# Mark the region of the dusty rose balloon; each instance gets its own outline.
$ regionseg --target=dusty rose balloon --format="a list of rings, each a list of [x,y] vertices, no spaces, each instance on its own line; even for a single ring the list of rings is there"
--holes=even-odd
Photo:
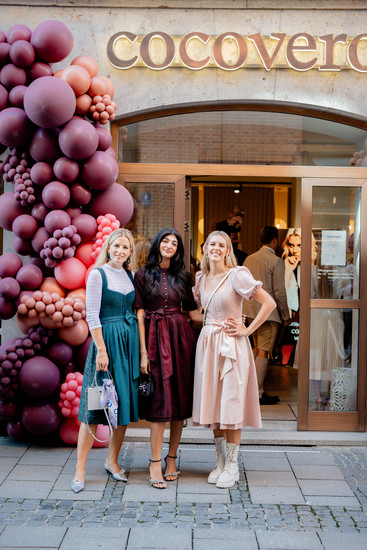
[[[89,241],[94,238],[97,232],[97,224],[96,219],[92,216],[88,214],[81,214],[73,218],[73,225],[75,225],[77,229],[77,233],[81,236],[82,241]]]
[[[24,108],[29,119],[42,128],[53,128],[64,124],[71,119],[74,113],[76,105],[75,95],[71,87],[63,80],[49,76],[45,76],[37,79],[29,85],[24,98]]]
[[[12,277],[4,277],[0,282],[0,296],[7,300],[14,300],[19,294],[21,289],[19,284],[17,280]]]
[[[12,26],[9,30],[7,34],[7,41],[9,44],[13,44],[15,42],[19,40],[25,40],[29,42],[31,38],[32,34],[32,33],[31,29],[26,26],[21,24],[17,24],[17,25]]]
[[[7,277],[15,277],[20,268],[24,265],[22,261],[17,254],[11,253],[5,253],[0,256],[0,277],[4,278]]]
[[[87,323],[83,320],[81,320],[73,327],[67,327],[59,329],[57,333],[59,338],[73,347],[82,345],[86,341],[88,337],[88,332],[89,332]]]
[[[91,242],[86,242],[86,243],[79,245],[76,251],[76,258],[83,262],[87,269],[88,268],[95,263],[91,256],[91,254],[93,250],[93,243]]]
[[[63,71],[63,69],[58,69],[60,70],[56,70],[53,75],[54,76],[58,78],[61,78],[61,75]]]
[[[1,84],[0,85],[0,111],[1,111],[7,107],[9,94],[5,87]]]
[[[79,95],[76,99],[76,108],[75,112],[77,115],[86,116],[89,111],[90,107],[92,104],[92,98],[87,94],[81,94],[83,95]]]
[[[82,211],[80,207],[69,207],[64,210],[69,214],[69,215],[72,221],[74,217],[79,215],[83,212]]]
[[[17,274],[16,279],[19,283],[22,289],[30,290],[34,290],[38,288],[41,284],[43,280],[43,274],[41,269],[37,265],[31,264],[27,264],[20,269]]]
[[[34,126],[28,118],[24,110],[14,107],[10,107],[0,111],[0,142],[5,145],[12,148],[19,148],[25,146],[29,141],[34,131]]]
[[[55,363],[59,367],[64,365],[70,362],[72,358],[73,353],[73,349],[66,343],[61,341],[57,341],[49,346],[48,351],[48,355],[49,359]]]
[[[37,185],[43,187],[53,179],[53,169],[51,165],[45,162],[38,162],[33,165],[30,171],[30,176],[32,181]]]
[[[32,239],[31,243],[33,250],[39,254],[40,252],[43,248],[44,242],[46,242],[50,236],[50,234],[45,227],[40,227],[35,233]]]
[[[48,277],[53,275],[53,269],[48,269],[45,265],[44,261],[38,256],[37,257],[31,258],[30,263],[37,266],[41,269],[42,272],[44,277]]]
[[[21,315],[17,312],[16,319],[16,323],[18,328],[23,334],[27,334],[30,328],[31,328],[40,324],[39,318],[37,317],[31,318],[27,315]]]
[[[6,88],[10,89],[16,86],[21,85],[25,85],[27,80],[26,71],[22,68],[11,63],[6,65],[1,69],[0,74],[0,81]]]
[[[74,446],[77,444],[79,431],[79,425],[75,417],[68,417],[63,420],[59,429],[59,434],[60,438],[66,445],[70,445]]]
[[[38,224],[36,220],[32,215],[24,214],[17,217],[14,221],[12,225],[12,230],[14,234],[18,237],[22,239],[30,239],[34,234],[38,228]]]
[[[7,43],[0,43],[0,67],[4,66],[5,65],[10,62],[10,58],[9,54],[11,45]]]
[[[110,146],[111,148],[112,141],[112,137],[110,133],[104,128],[100,127],[96,127],[96,129],[98,136],[98,150],[106,151]]]
[[[52,165],[62,154],[58,143],[59,129],[50,129],[38,128],[34,134],[29,147],[29,151],[34,160],[41,162],[46,162]]]
[[[71,52],[73,45],[73,37],[71,32],[65,24],[56,20],[48,20],[39,24],[34,30],[31,37],[31,43],[35,49],[38,58],[49,63],[55,63],[61,61]]]
[[[33,64],[35,60],[35,52],[33,46],[27,41],[23,40],[19,40],[14,43],[11,46],[9,54],[11,59],[14,64],[20,67],[27,67]]]
[[[27,256],[33,254],[34,250],[29,240],[18,238],[20,237],[14,237],[12,242],[12,246],[15,252],[23,256]]]
[[[16,312],[16,308],[14,303],[15,302],[6,300],[2,297],[0,297],[0,319],[4,320],[8,320],[14,316]]]
[[[98,63],[91,57],[87,55],[78,55],[71,63],[71,65],[77,65],[85,68],[88,72],[91,78],[92,77],[97,76],[98,72]]]
[[[81,176],[85,184],[92,189],[99,191],[105,190],[112,186],[115,183],[118,176],[118,163],[109,155],[103,151],[96,151],[93,155],[84,162],[81,172]]]
[[[63,299],[65,296],[65,290],[57,281],[54,277],[46,277],[40,286],[39,290],[43,292],[47,292],[51,294],[54,293],[58,293]]]
[[[24,406],[21,419],[25,429],[30,433],[34,435],[39,435],[41,436],[48,435],[54,432],[59,428],[61,421],[61,414],[56,403],[44,403],[40,404],[30,403]]]
[[[112,98],[114,94],[114,90],[112,82],[107,78],[103,76],[99,75],[92,78],[90,87],[88,93],[93,97],[97,95],[103,96],[105,94],[109,94]]]
[[[24,97],[27,87],[22,85],[18,85],[20,86],[15,86],[9,93],[9,102],[11,106],[16,107],[23,109],[24,103]]]
[[[61,157],[54,163],[53,170],[55,175],[58,180],[65,183],[69,183],[74,182],[77,178],[79,174],[79,166],[77,162],[72,160],[67,157]]]
[[[44,223],[45,223],[45,227],[51,235],[57,229],[62,229],[67,226],[71,224],[71,218],[67,213],[62,210],[56,210],[49,212],[46,217]]]
[[[70,199],[70,191],[68,187],[64,183],[57,181],[52,181],[46,185],[43,189],[42,194],[42,199],[45,205],[52,210],[55,209],[61,209],[65,208],[68,203]]]
[[[6,34],[2,31],[0,31],[0,43],[6,42]]]
[[[79,96],[86,93],[90,87],[91,79],[89,72],[85,68],[81,66],[75,65],[71,65],[65,68],[60,76],[60,78],[69,84],[73,90],[76,96]]]
[[[76,182],[71,185],[70,189],[71,193],[71,198],[70,200],[71,204],[79,206],[84,206],[90,202],[92,196],[92,192],[86,187],[82,183]]]
[[[16,217],[28,212],[30,210],[26,207],[22,207],[18,201],[14,199],[14,191],[8,191],[1,195],[0,196],[0,227],[1,227],[11,232],[13,222],[16,218]]]
[[[60,372],[56,365],[52,361],[45,357],[41,356],[37,356],[27,360],[23,364],[19,374],[19,384],[22,391],[27,395],[39,398],[46,397],[55,391],[60,381]]]
[[[62,151],[67,157],[78,160],[85,159],[91,156],[96,151],[98,143],[98,135],[95,129],[91,123],[78,117],[75,117],[66,124],[60,132],[59,139],[59,144]]]
[[[35,80],[44,76],[53,76],[53,72],[52,68],[49,64],[38,61],[35,61],[31,66],[27,68],[27,72],[29,81],[32,82]]]
[[[76,258],[72,257],[64,261],[55,267],[54,272],[57,282],[65,288],[70,290],[78,288],[84,284],[84,280],[86,271],[86,268],[82,262]]]
[[[114,214],[122,226],[126,225],[133,215],[134,209],[134,203],[132,197],[126,188],[119,184],[115,184],[106,190],[100,193],[94,193],[91,201],[88,205],[87,210],[90,214],[96,218],[101,215],[103,215],[107,212]]]

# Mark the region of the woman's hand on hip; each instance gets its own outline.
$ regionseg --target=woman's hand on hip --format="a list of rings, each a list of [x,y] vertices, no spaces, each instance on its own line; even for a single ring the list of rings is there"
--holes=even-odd
[[[97,352],[96,363],[96,367],[97,371],[106,371],[108,370],[109,360],[106,350],[102,350]]]
[[[223,329],[226,335],[234,337],[235,336],[249,336],[250,334],[249,328],[245,326],[241,323],[232,318],[227,318],[223,324]]]

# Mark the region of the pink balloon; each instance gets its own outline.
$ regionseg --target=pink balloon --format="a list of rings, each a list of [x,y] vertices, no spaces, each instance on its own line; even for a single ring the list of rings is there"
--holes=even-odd
[[[50,238],[50,234],[45,227],[40,227],[35,233],[31,242],[33,250],[38,253],[43,249],[44,242],[45,242]]]
[[[43,189],[42,194],[42,199],[45,205],[52,210],[53,209],[61,209],[65,208],[68,203],[70,199],[70,192],[69,188],[65,184],[58,181],[52,181],[46,185]]]
[[[14,237],[12,242],[12,246],[15,252],[20,255],[25,256],[31,255],[34,251],[33,249],[30,241],[25,239],[22,239],[18,237]]]
[[[9,54],[11,45],[7,43],[0,43],[0,67],[4,66],[5,65],[10,62],[10,58]]]
[[[6,88],[10,89],[16,86],[21,85],[25,85],[27,80],[26,71],[22,68],[11,63],[6,65],[1,69],[0,74],[0,81]]]
[[[78,288],[83,286],[86,270],[86,268],[82,262],[76,258],[72,257],[64,261],[55,267],[54,272],[57,282],[65,288],[70,290]]]
[[[71,224],[71,218],[67,213],[62,210],[56,210],[49,212],[46,217],[44,223],[45,223],[45,227],[51,235],[57,229],[62,229],[67,226]]]
[[[43,187],[53,179],[53,170],[51,165],[45,162],[38,162],[33,165],[30,171],[30,176],[32,181],[37,185]]]
[[[96,151],[92,156],[85,161],[82,167],[81,174],[83,180],[88,187],[98,191],[102,191],[107,189],[115,183],[118,176],[118,163],[109,155],[103,151]]]
[[[43,274],[41,269],[36,265],[32,264],[28,264],[19,269],[16,278],[23,290],[34,290],[38,288],[41,284],[43,280]]]
[[[37,220],[32,216],[27,214],[24,214],[17,217],[14,221],[12,225],[12,230],[14,234],[18,237],[22,239],[30,239],[34,234],[38,228]]]
[[[9,93],[9,102],[11,106],[16,107],[23,109],[24,103],[24,97],[26,89],[27,89],[26,86],[20,85],[19,86],[15,86]]]
[[[53,403],[44,403],[40,404],[30,403],[24,406],[22,413],[22,423],[27,431],[34,435],[48,435],[55,431],[59,428],[61,421],[61,416],[57,404]]]
[[[2,31],[0,31],[0,43],[6,42],[6,36],[4,32]]]
[[[89,203],[92,197],[92,192],[86,187],[82,183],[76,182],[72,184],[70,189],[71,193],[70,203],[76,206],[84,206]]]
[[[83,212],[82,211],[80,207],[69,207],[64,210],[69,214],[70,218],[71,216],[72,221],[74,217],[79,215]]]
[[[86,93],[90,87],[91,79],[89,72],[85,68],[81,66],[75,65],[71,65],[63,70],[60,78],[68,83],[72,88],[76,96],[79,96]]]
[[[42,356],[36,356],[24,362],[19,373],[19,384],[22,391],[27,395],[39,398],[46,397],[55,391],[60,381],[60,373],[58,367],[51,361],[47,358]]]
[[[35,132],[30,144],[29,151],[34,160],[47,163],[52,164],[61,156],[61,151],[58,144],[59,129],[47,129],[39,128]]]
[[[96,219],[92,216],[88,214],[81,214],[73,218],[72,223],[77,227],[77,232],[80,236],[83,242],[88,241],[94,238],[97,232],[97,224]]]
[[[0,85],[0,111],[1,111],[7,107],[9,95],[8,92],[5,87],[1,84]]]
[[[34,219],[37,221],[39,225],[43,225],[45,217],[49,211],[47,207],[42,203],[37,203],[32,209],[31,213]]]
[[[33,81],[28,87],[24,97],[24,108],[27,115],[33,122],[42,128],[54,128],[64,124],[71,119],[74,113],[76,105],[75,95],[72,89],[67,83],[60,79],[49,76],[45,76]]]
[[[24,110],[14,107],[9,107],[0,112],[0,142],[9,147],[14,148],[19,148],[28,144],[34,130],[34,126],[28,118]]]
[[[110,435],[108,426],[100,425],[98,425],[97,428],[96,433],[96,437],[101,441],[94,440],[93,445],[94,448],[102,448],[107,446],[108,444]]]
[[[35,52],[33,46],[27,41],[23,40],[19,40],[14,43],[11,46],[9,54],[11,59],[14,64],[20,67],[27,67],[33,64],[35,60]]]
[[[4,278],[7,277],[15,277],[20,268],[24,265],[22,261],[17,254],[11,253],[6,253],[0,256],[0,277]]]
[[[75,417],[65,418],[62,423],[59,429],[59,434],[60,438],[65,444],[75,446],[78,440],[79,428],[80,422],[79,424]]]
[[[17,24],[17,25],[12,26],[9,30],[7,34],[7,41],[9,44],[13,44],[15,42],[19,40],[23,40],[30,41],[32,33],[31,29],[26,26],[21,24]]]
[[[53,167],[54,175],[55,173],[56,178],[62,182],[66,183],[70,183],[74,182],[77,178],[79,174],[79,166],[77,162],[66,157],[60,157],[55,163]]]
[[[16,312],[16,308],[13,301],[10,301],[6,300],[2,297],[0,297],[0,319],[4,320],[8,320],[14,316]]]
[[[66,124],[60,132],[59,139],[59,144],[62,151],[67,157],[78,160],[85,159],[91,156],[96,151],[98,143],[98,135],[95,129],[91,123],[78,117],[75,117]]]
[[[91,254],[93,250],[93,244],[92,242],[88,242],[78,246],[77,248],[75,257],[81,261],[83,262],[87,269],[92,265],[94,264],[94,260],[91,256]]]
[[[20,286],[17,280],[12,277],[4,277],[0,282],[0,296],[1,296],[6,300],[13,300],[17,298],[20,292]]]
[[[19,216],[29,211],[27,207],[22,207],[19,202],[15,200],[13,191],[8,191],[1,195],[0,196],[0,227],[10,231],[12,230],[12,225],[15,219]]]
[[[88,205],[87,210],[95,218],[108,212],[115,215],[120,222],[121,226],[125,226],[132,217],[134,209],[134,203],[130,194],[126,188],[119,184],[115,184],[106,190],[100,193],[94,193],[91,201]]]
[[[59,367],[60,367],[70,362],[72,358],[73,352],[72,348],[66,343],[61,341],[57,341],[49,346],[48,351],[48,355],[49,359],[55,363]]]
[[[57,331],[59,338],[74,347],[82,345],[87,339],[89,330],[87,323],[83,320],[81,320],[73,327],[62,328]]]
[[[44,76],[53,76],[53,72],[52,68],[49,64],[38,61],[35,61],[31,66],[27,68],[27,72],[29,81],[32,82],[35,80]]]
[[[31,37],[31,42],[36,52],[38,58],[49,63],[55,63],[64,59],[71,52],[73,45],[73,37],[68,27],[62,22],[55,20],[48,20],[39,24],[34,30]]]
[[[110,146],[111,148],[112,141],[112,137],[111,135],[105,128],[101,127],[96,127],[96,129],[98,136],[98,150],[106,151]]]

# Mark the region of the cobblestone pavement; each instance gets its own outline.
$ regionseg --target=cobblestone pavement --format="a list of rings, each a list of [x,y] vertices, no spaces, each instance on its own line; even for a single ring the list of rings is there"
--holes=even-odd
[[[208,445],[180,445],[180,467],[182,474],[179,482],[170,483],[167,490],[159,491],[149,486],[147,469],[149,450],[148,443],[125,443],[121,452],[121,462],[130,474],[128,484],[111,481],[103,474],[103,460],[106,453],[105,449],[94,449],[88,462],[90,486],[76,496],[69,489],[76,458],[74,449],[49,449],[12,443],[0,440],[0,548],[5,548],[4,533],[10,533],[12,527],[44,527],[84,528],[109,527],[112,534],[115,528],[122,529],[131,528],[160,527],[188,528],[199,537],[199,530],[227,530],[256,533],[299,533],[318,534],[317,545],[294,546],[294,548],[330,548],[322,543],[322,534],[358,534],[363,548],[367,548],[367,447],[327,447],[299,448],[267,447],[250,448],[242,445],[240,454],[241,472],[239,483],[232,489],[222,491],[206,483],[206,476],[214,464],[214,454]],[[256,537],[254,548],[293,548],[292,541],[288,545],[263,546]],[[195,548],[204,548],[205,544],[196,543]],[[39,496],[44,488],[48,496]],[[349,548],[359,548],[358,544]]]

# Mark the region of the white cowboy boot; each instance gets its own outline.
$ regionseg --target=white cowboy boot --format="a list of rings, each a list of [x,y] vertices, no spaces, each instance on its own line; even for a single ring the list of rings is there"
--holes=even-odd
[[[239,481],[238,457],[239,446],[233,443],[226,442],[226,458],[224,468],[222,472],[219,476],[216,485],[219,488],[228,488],[234,486],[235,482]]]
[[[208,483],[212,484],[216,484],[219,476],[223,470],[225,463],[225,441],[224,437],[214,437],[215,450],[217,455],[217,460],[216,465],[213,471],[209,474],[208,479]]]

